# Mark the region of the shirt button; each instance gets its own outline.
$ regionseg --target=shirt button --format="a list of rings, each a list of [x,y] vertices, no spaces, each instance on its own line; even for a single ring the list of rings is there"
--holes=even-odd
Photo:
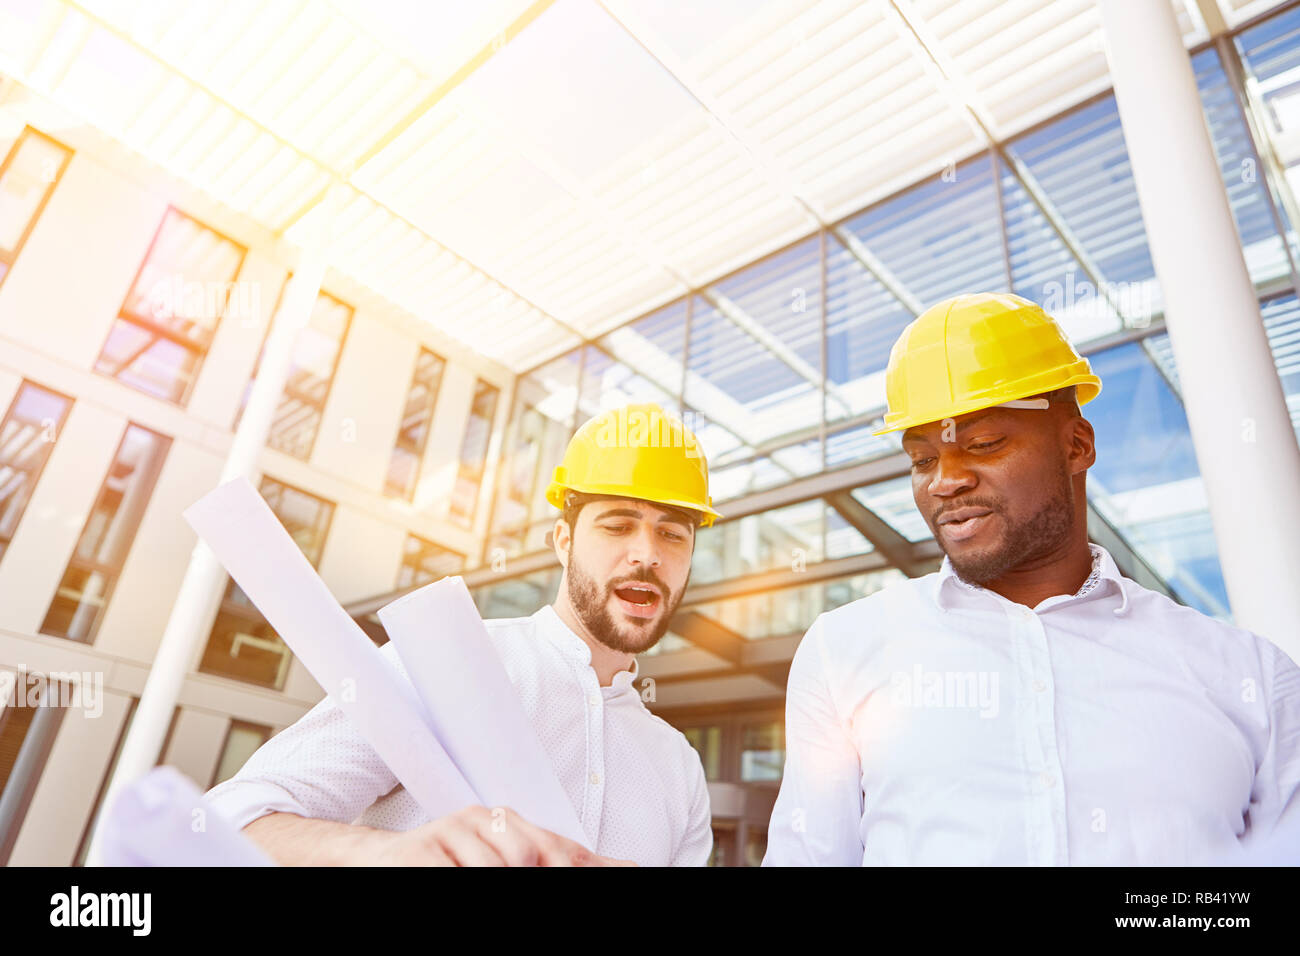
[[[1045,691],[1047,687],[1046,683],[1040,679],[1036,679],[1033,683],[1033,690],[1040,693]]]
[[[1046,773],[1046,772],[1041,775],[1042,782],[1046,787],[1051,788],[1055,786],[1056,778],[1050,773]]]
[[[589,777],[590,785],[599,785],[600,781],[600,776],[597,772],[592,772]]]
[[[590,707],[594,708],[600,705],[600,698],[596,695],[591,695],[588,699],[588,703]]]

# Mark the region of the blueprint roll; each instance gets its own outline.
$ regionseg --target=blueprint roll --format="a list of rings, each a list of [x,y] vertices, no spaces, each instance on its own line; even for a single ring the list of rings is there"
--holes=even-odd
[[[590,843],[497,653],[461,577],[449,577],[420,588],[383,607],[377,612],[431,721],[432,727],[461,774],[487,807],[508,807],[530,822],[590,848]]]
[[[107,866],[157,867],[162,866],[271,866],[276,865],[256,845],[206,804],[197,786],[175,768],[159,767],[125,787],[115,799],[100,826],[103,864]]]
[[[435,735],[414,691],[337,601],[264,500],[246,479],[240,477],[217,488],[186,509],[184,516],[276,632],[338,706],[432,820],[480,802]]]

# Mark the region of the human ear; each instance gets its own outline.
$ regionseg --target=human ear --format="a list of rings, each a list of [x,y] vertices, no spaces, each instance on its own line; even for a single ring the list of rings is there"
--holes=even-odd
[[[1095,433],[1093,427],[1087,419],[1080,417],[1072,417],[1066,426],[1067,454],[1067,462],[1070,474],[1075,475],[1085,472],[1096,462]]]
[[[558,518],[553,528],[551,536],[554,549],[563,568],[567,569],[571,539],[571,530],[567,522],[562,518]]]

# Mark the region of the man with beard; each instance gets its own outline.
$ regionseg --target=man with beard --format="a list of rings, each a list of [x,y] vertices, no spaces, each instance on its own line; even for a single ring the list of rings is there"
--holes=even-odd
[[[770,825],[766,865],[992,864],[1053,865],[1220,863],[1248,858],[1300,816],[1300,670],[1270,641],[1196,612],[1121,575],[1109,553],[1088,541],[1085,479],[1096,457],[1093,427],[1078,411],[1102,385],[1043,309],[1014,295],[961,295],[923,312],[904,332],[892,350],[886,375],[888,410],[881,432],[899,431],[911,468],[914,501],[946,557],[939,572],[902,582],[818,617],[792,661],[787,696],[785,773]]]
[[[712,848],[711,814],[703,766],[684,735],[647,710],[636,685],[636,657],[663,637],[686,587],[697,528],[713,522],[706,461],[690,429],[655,405],[632,405],[596,416],[575,433],[547,491],[547,500],[562,510],[550,536],[563,570],[556,602],[525,618],[485,621],[487,630],[585,831],[591,851],[518,817],[510,808],[470,807],[432,822],[329,698],[258,750],[235,777],[210,791],[208,801],[279,861],[286,864],[511,865],[598,865],[625,861],[645,865],[704,865]],[[390,643],[382,652],[406,676]]]

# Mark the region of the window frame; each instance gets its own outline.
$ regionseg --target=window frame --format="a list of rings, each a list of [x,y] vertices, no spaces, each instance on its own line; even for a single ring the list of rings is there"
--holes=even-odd
[[[57,445],[59,438],[75,404],[75,397],[49,388],[25,377],[22,378],[4,415],[0,420],[0,433],[4,425],[9,421],[25,387],[29,385],[65,400],[67,404],[55,428],[55,438],[51,446]],[[33,496],[46,466],[53,453],[52,446],[32,475],[32,492]],[[13,540],[13,535],[6,540],[0,530],[0,562],[2,562]],[[24,504],[13,529],[15,536],[31,500],[29,496],[28,502]]]
[[[351,331],[356,313],[356,307],[321,288],[312,304],[313,313],[322,296],[347,309],[348,313],[331,366],[324,395],[319,405],[300,393],[294,392],[293,397],[306,406],[315,409],[317,416],[316,425],[302,457],[274,443],[276,421],[273,416],[267,436],[266,447],[294,459],[309,463],[323,424],[325,410],[331,395],[338,368]],[[291,385],[287,377],[276,404],[275,414],[278,415],[286,397],[290,395]],[[265,341],[269,337],[270,327],[268,323],[254,376],[259,372],[264,353]],[[296,338],[291,353],[291,371],[298,343]],[[298,336],[310,329],[310,317],[308,323],[298,331]],[[281,296],[291,279],[292,273],[282,288]],[[281,303],[277,300],[277,310]]]
[[[476,376],[474,395],[472,396],[458,455],[458,465],[456,475],[456,486],[467,477],[467,471],[477,470],[477,474],[473,476],[474,493],[463,513],[457,510],[457,491],[454,485],[448,501],[448,519],[462,527],[473,528],[479,513],[479,507],[482,496],[482,485],[488,470],[488,463],[491,457],[492,443],[497,431],[496,423],[500,412],[502,388],[492,382]],[[487,431],[482,456],[473,469],[467,469],[465,453],[475,414],[475,408],[481,389],[490,389],[493,393],[491,413],[487,418]]]
[[[239,588],[233,578],[226,574],[226,582],[216,613],[211,620],[206,637],[193,664],[193,673],[231,682],[236,686],[261,688],[283,694],[291,661],[284,666],[284,683],[251,680],[228,673],[204,668],[204,662],[218,625],[223,615],[232,616],[244,621],[269,629],[291,657],[293,652],[250,600],[245,605],[231,600],[232,588]],[[319,565],[339,503],[272,475],[263,472],[257,492],[265,499],[265,482],[273,482],[287,489],[309,497],[328,506],[328,513],[320,533],[320,554],[314,559],[304,552],[304,556],[315,570]],[[283,527],[284,520],[276,513],[276,518]]]
[[[9,151],[0,163],[0,183],[11,167],[24,141],[30,136],[42,139],[63,151],[64,155],[54,176],[49,183],[40,201],[25,226],[12,252],[0,248],[0,262],[6,269],[0,276],[0,287],[11,273],[27,242],[43,214],[69,165],[75,152],[70,146],[30,125],[24,125]]]
[[[148,504],[142,512],[118,565],[81,558],[76,552],[96,513],[96,506],[103,496],[114,465],[118,460],[130,432],[133,427],[157,437],[162,443],[156,470],[152,476],[145,498],[150,501],[171,449],[174,439],[170,436],[134,421],[128,421],[123,429],[121,436],[85,518],[80,531],[38,630],[40,634],[74,642],[89,647],[93,647],[108,606],[136,541]],[[46,623],[59,595],[63,582],[74,567],[78,570],[102,573],[108,581],[85,640],[63,633],[47,630]]]
[[[403,543],[403,550],[402,559],[399,565],[396,589],[414,589],[440,579],[435,577],[425,580],[421,580],[413,574],[410,582],[403,582],[405,572],[409,569],[413,570],[419,568],[408,560],[412,553],[408,549],[410,543],[413,539],[422,546],[429,546],[458,557],[460,561],[460,570],[454,573],[463,573],[468,562],[468,555],[414,532],[408,531]]]
[[[222,744],[217,753],[217,760],[213,767],[209,784],[207,789],[210,790],[219,784],[218,776],[225,758],[233,732],[237,727],[265,733],[259,748],[264,745],[275,735],[276,731],[272,726],[232,717],[227,725]]]
[[[148,266],[170,216],[174,213],[231,244],[241,252],[229,283],[238,282],[247,261],[248,247],[228,235],[193,216],[173,204],[168,204],[155,230],[145,254],[135,272],[120,306],[103,339],[92,368],[94,372],[136,392],[183,409],[187,407],[209,351],[221,329],[223,320],[229,308],[229,288],[226,293],[220,310],[212,327],[208,344],[201,348],[183,336],[162,326],[150,317],[142,317],[128,310],[127,306],[144,271]],[[193,373],[187,376],[184,389],[177,398],[167,398],[126,382],[120,377],[144,352],[139,352],[114,372],[103,371],[98,367],[117,327],[122,321],[149,334],[172,343],[197,358]]]
[[[445,357],[421,344],[402,408],[402,417],[399,421],[397,430],[384,479],[384,495],[413,504],[423,470],[424,458],[435,417],[448,363]],[[404,418],[420,369],[420,362],[427,353],[440,363],[435,387],[432,391],[427,409],[428,419],[426,423],[423,437],[416,448],[403,444]],[[399,494],[389,480],[394,457],[399,449],[413,455],[416,462],[415,472],[409,488]]]

